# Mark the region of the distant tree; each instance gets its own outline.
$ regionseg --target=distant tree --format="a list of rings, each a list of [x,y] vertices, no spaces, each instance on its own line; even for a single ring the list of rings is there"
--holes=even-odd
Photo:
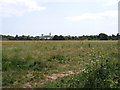
[[[112,36],[112,40],[116,40],[117,38],[113,33]]]
[[[58,34],[57,36],[56,34],[53,38],[53,40],[59,40]]]
[[[78,40],[80,39],[76,36],[75,35],[74,40]]]
[[[70,35],[67,36],[69,41],[70,40],[72,39]]]
[[[86,35],[80,36],[69,36],[71,35],[67,36],[65,36],[59,35],[61,36],[56,35],[51,39],[54,40],[119,40],[120,39],[120,35],[118,32],[115,36],[114,34],[108,36],[108,35],[104,33],[100,33],[99,35],[88,35],[84,36]],[[40,39],[40,36],[34,36],[36,37],[31,36],[27,35],[29,36],[22,35],[22,36],[15,35],[17,36],[4,35],[0,35],[2,36],[0,39],[5,40],[43,40],[45,39]]]
[[[81,40],[88,40],[87,37],[88,36],[83,35],[81,38]]]
[[[28,40],[32,40],[32,39],[28,34],[27,39]]]
[[[29,37],[32,39],[30,40],[34,40],[34,37],[33,36]]]
[[[27,40],[27,36],[23,35],[21,36],[21,40]]]
[[[82,36],[79,36],[78,39],[81,40],[82,40]]]
[[[34,40],[40,40],[40,38],[41,37],[38,36],[34,37]]]
[[[9,40],[13,40],[16,39],[12,36],[8,35],[6,38]]]
[[[53,40],[65,40],[65,36],[64,38],[61,34],[60,36],[56,35],[53,37]]]
[[[61,34],[59,37],[59,40],[65,40],[65,36],[64,38]]]
[[[108,35],[104,33],[100,33],[98,37],[99,37],[99,40],[108,40]]]
[[[17,34],[15,37],[15,40],[19,40],[19,36]]]
[[[120,34],[118,32],[117,35],[117,40],[120,40]]]

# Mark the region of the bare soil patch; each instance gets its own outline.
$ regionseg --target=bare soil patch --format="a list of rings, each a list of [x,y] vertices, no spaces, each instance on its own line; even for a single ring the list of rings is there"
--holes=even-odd
[[[59,78],[67,77],[68,76],[80,73],[80,71],[66,71],[68,72],[63,72],[50,75],[45,75],[46,80],[45,78],[45,80],[41,80],[40,82],[32,84],[34,83],[30,82],[26,83],[21,87],[26,88],[31,88],[42,85],[49,80],[52,81],[54,81],[58,79]]]

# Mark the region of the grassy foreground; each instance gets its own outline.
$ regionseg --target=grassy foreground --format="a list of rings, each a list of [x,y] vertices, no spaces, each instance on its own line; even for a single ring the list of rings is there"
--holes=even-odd
[[[120,67],[119,69],[118,59],[120,58],[118,54],[118,42],[116,41],[3,41],[2,44],[2,63],[3,69],[2,67],[3,72],[2,77],[3,75],[3,87],[26,87],[24,88],[30,87],[39,88],[43,87],[45,88],[49,87],[50,88],[59,87],[69,88],[67,87],[76,88],[107,88],[116,88],[120,87],[120,81],[119,74]],[[62,74],[59,73],[68,73],[66,72],[70,71],[74,72],[74,74],[68,75],[63,75],[63,77],[57,77],[56,79],[52,79],[48,78],[54,74],[57,76]]]

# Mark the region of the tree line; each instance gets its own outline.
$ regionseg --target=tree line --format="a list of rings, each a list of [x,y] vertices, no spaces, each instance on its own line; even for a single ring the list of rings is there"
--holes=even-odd
[[[4,35],[0,35],[1,38],[0,39],[3,40],[119,40],[120,38],[120,36],[118,32],[116,35],[112,34],[113,35],[108,35],[104,33],[100,33],[99,35],[90,35],[76,36],[72,36],[68,35],[70,36],[55,35],[50,39],[39,38],[41,37],[39,36],[29,36],[31,35],[26,36],[24,35],[20,36],[16,35],[17,36]]]

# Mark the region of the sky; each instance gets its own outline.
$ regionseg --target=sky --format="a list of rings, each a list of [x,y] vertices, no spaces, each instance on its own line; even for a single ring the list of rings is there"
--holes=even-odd
[[[109,35],[116,34],[118,33],[118,1],[120,0],[0,0],[0,32],[1,34],[10,35],[22,35],[41,36],[39,35],[44,34],[46,35],[50,33],[52,33],[52,35],[62,35],[66,36],[69,35],[73,36],[90,35],[97,35],[100,33],[105,33]]]

